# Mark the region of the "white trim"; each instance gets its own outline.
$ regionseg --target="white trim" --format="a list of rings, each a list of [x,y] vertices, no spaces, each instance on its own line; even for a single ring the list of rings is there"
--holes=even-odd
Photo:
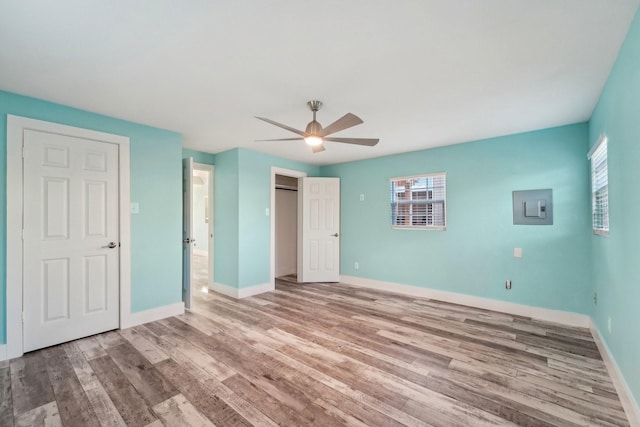
[[[209,288],[210,291],[212,291],[234,298],[238,299],[238,290],[237,288],[222,284],[214,282],[213,282]]]
[[[270,283],[265,283],[261,284],[255,285],[248,287],[238,289],[238,298],[242,299],[243,298],[249,297],[260,294],[274,291],[275,287]]]
[[[218,293],[237,299],[245,298],[264,293],[274,291],[275,287],[270,283],[265,283],[248,287],[238,289],[230,286],[214,282],[210,289],[211,290]]]
[[[120,327],[130,322],[131,308],[131,224],[130,167],[130,141],[128,137],[120,137],[126,139],[126,148],[122,149],[125,145],[121,145],[119,151],[119,174],[120,238]]]
[[[412,296],[423,297],[468,306],[538,319],[570,326],[589,327],[590,318],[586,315],[570,312],[542,308],[468,295],[451,292],[382,281],[352,276],[341,276],[341,282],[355,286],[399,293]]]
[[[7,263],[6,280],[7,334],[6,355],[9,359],[23,355],[23,330],[22,326],[23,284],[22,270],[23,258],[22,226],[23,222],[23,164],[22,157],[23,133],[25,129],[40,131],[118,144],[119,148],[119,200],[120,234],[120,325],[126,324],[130,315],[131,301],[130,189],[130,141],[128,137],[11,115],[7,115],[7,179],[6,183],[7,201],[7,248],[6,259]]]
[[[640,426],[640,407],[636,401],[617,364],[598,328],[593,319],[590,319],[590,329],[613,383],[615,387],[629,422],[632,427],[636,426]]]
[[[0,361],[4,361],[7,360],[7,348],[6,344],[0,344]]]
[[[280,175],[298,178],[306,177],[307,173],[300,171],[271,166],[270,195],[270,268],[269,281],[271,286],[271,290],[275,290],[275,223],[276,175]]]
[[[179,315],[184,314],[185,310],[184,301],[179,302],[138,312],[132,313],[127,317],[126,323],[121,324],[121,329],[123,329],[166,318]]]
[[[409,179],[426,177],[439,176],[445,175],[445,178],[447,173],[443,171],[443,172],[426,173],[422,174],[416,174],[407,176],[393,177],[389,178],[390,181],[405,180],[409,180]]]

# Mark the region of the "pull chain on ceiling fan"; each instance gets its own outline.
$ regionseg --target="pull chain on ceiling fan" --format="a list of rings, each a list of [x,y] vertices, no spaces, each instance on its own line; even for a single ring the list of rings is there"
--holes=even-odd
[[[261,140],[256,140],[260,142],[267,141],[305,141],[311,148],[313,153],[318,153],[325,150],[324,143],[326,141],[352,144],[368,146],[375,146],[379,141],[379,139],[363,138],[354,138],[326,137],[335,133],[363,123],[361,119],[352,113],[348,113],[325,128],[316,120],[316,113],[323,106],[321,101],[314,100],[307,103],[313,114],[313,120],[307,124],[305,132],[263,117],[255,117],[258,119],[292,132],[300,136],[297,138],[284,138]]]

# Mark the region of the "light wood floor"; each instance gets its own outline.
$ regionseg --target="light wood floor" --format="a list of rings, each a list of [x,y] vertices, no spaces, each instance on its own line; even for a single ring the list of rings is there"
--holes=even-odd
[[[194,309],[191,313],[125,330],[110,332],[31,353],[0,365],[0,426],[47,425],[84,426],[292,425],[447,426],[519,425],[540,426],[628,425],[621,405],[589,331],[440,302],[351,287],[343,284],[296,284],[292,277],[278,281],[276,292],[237,301],[220,295],[196,290]]]

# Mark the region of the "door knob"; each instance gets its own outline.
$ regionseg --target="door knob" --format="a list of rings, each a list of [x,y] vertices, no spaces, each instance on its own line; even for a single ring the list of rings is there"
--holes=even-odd
[[[331,236],[335,237],[338,237],[339,235],[340,234],[336,233]]]
[[[183,243],[189,244],[194,242],[197,240],[190,238],[185,238],[183,241]]]
[[[104,248],[108,248],[112,249],[117,247],[117,243],[115,242],[109,242],[108,245],[104,246],[101,247]]]

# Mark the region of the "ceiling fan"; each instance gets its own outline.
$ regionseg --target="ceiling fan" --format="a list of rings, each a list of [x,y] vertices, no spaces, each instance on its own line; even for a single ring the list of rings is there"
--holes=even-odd
[[[255,117],[258,119],[279,127],[299,135],[301,137],[295,138],[285,138],[261,140],[256,141],[300,141],[304,140],[311,148],[313,153],[318,153],[325,150],[324,143],[325,141],[344,143],[368,146],[375,146],[380,139],[328,137],[330,135],[363,123],[361,119],[352,113],[348,113],[325,128],[316,120],[316,113],[323,106],[321,101],[314,100],[307,103],[313,114],[313,120],[308,123],[304,132],[288,126],[263,117]]]

